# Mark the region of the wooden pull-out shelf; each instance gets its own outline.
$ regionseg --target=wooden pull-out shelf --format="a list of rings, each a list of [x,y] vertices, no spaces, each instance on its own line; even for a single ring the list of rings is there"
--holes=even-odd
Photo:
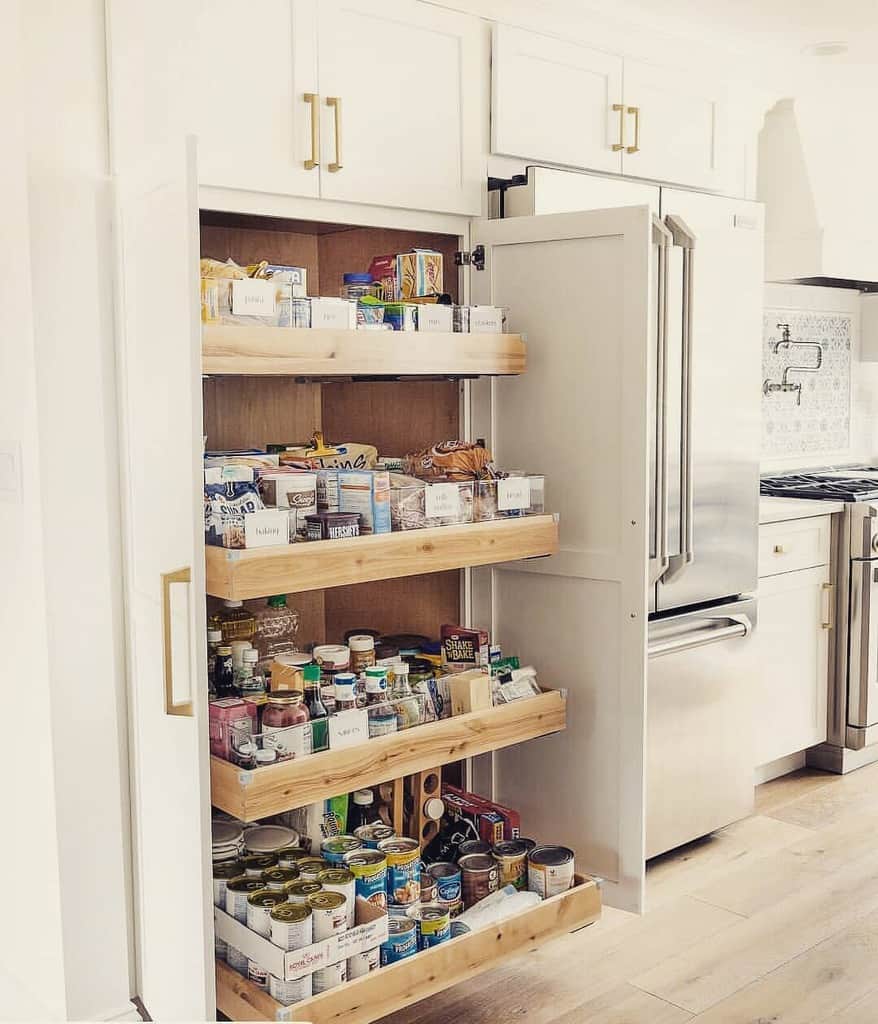
[[[514,375],[524,373],[526,366],[526,345],[518,334],[385,332],[215,325],[205,325],[202,334],[202,366],[204,374],[225,375],[290,375],[298,377],[403,376],[449,376]]]
[[[223,962],[216,963],[217,1008],[234,1021],[302,1020],[317,1024],[368,1024],[413,1003],[487,971],[509,957],[534,950],[549,940],[596,921],[601,913],[600,891],[593,879],[577,876],[575,887],[498,924],[457,938],[307,1000],[285,1007]]]
[[[344,539],[318,541],[244,550],[205,546],[207,594],[220,598],[246,600],[278,594],[308,591],[554,554],[558,549],[558,526],[552,515],[531,516]]]
[[[349,748],[326,751],[248,772],[225,760],[211,756],[211,792],[213,805],[243,821],[253,821],[356,789],[365,788],[417,772],[563,730],[566,726],[566,700],[562,691],[546,690],[539,696],[418,726]]]

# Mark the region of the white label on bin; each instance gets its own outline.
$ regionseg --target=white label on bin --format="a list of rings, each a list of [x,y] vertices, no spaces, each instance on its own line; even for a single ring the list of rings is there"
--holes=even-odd
[[[427,484],[425,496],[425,510],[427,518],[460,518],[460,493],[456,483],[444,483],[442,484]]]
[[[500,333],[502,329],[502,321],[503,313],[501,308],[490,306],[471,306],[470,311],[470,332],[475,333]]]
[[[244,514],[245,540],[245,547],[251,548],[289,544],[289,515],[286,509],[264,509],[258,511]]]
[[[232,315],[245,315],[274,317],[276,313],[276,286],[270,281],[251,279],[232,281]]]
[[[354,305],[350,302],[328,298],[312,298],[311,303],[311,327],[317,329],[350,329],[355,326],[355,311],[354,314],[354,323],[351,322]]]
[[[525,509],[530,507],[530,480],[526,477],[512,477],[498,480],[498,511]]]
[[[345,711],[329,717],[329,743],[330,749],[339,749],[357,745],[368,742],[369,736],[368,715],[365,709]]]
[[[418,304],[418,330],[429,332],[452,332],[452,306],[433,304]]]

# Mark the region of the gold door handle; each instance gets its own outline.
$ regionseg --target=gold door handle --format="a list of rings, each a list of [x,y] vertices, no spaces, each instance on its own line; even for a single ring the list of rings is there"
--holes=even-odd
[[[185,567],[173,572],[161,574],[162,590],[162,612],[165,715],[194,717],[193,705],[191,700],[175,703],[173,695],[173,672],[170,588],[173,583],[191,583],[191,568]]]
[[[778,555],[784,554],[786,550],[783,544],[776,544],[774,547],[774,553]]]
[[[828,593],[828,611],[827,620],[822,623],[822,628],[825,630],[834,629],[834,584],[826,582],[822,584],[822,590]]]
[[[624,142],[625,132],[625,117],[626,109],[624,104],[612,104],[612,111],[619,113],[619,141],[612,145],[612,152],[619,152],[625,148]]]
[[[304,93],[304,100],[310,105],[311,127],[311,158],[304,161],[304,169],[311,170],[319,167],[319,97],[317,93],[309,93]]]
[[[634,145],[626,147],[626,152],[631,155],[640,151],[639,141],[640,131],[640,108],[637,106],[630,106],[626,108],[628,114],[633,114],[635,118],[635,132]]]
[[[327,97],[326,101],[327,105],[334,108],[335,148],[335,161],[328,164],[328,170],[335,173],[343,168],[342,159],[341,120],[341,97]]]

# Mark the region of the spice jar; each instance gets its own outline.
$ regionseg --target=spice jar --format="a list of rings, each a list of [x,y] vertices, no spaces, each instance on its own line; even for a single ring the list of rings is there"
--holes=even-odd
[[[368,273],[344,273],[342,287],[340,291],[340,297],[351,301],[356,301],[369,295],[374,295],[373,277]]]
[[[369,667],[375,665],[376,658],[375,649],[375,637],[368,635],[363,634],[351,636],[348,640],[350,652],[351,671],[356,675],[360,675]]]
[[[367,706],[387,703],[387,672],[385,668],[373,666],[366,669],[365,674],[365,689]]]
[[[336,706],[336,710],[340,712],[348,710],[352,710],[356,708],[356,677],[351,673],[337,673],[334,678],[334,687]]]

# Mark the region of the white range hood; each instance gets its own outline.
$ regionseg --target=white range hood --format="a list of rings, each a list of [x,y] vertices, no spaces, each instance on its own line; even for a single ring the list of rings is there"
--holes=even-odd
[[[862,92],[818,90],[809,95],[779,101],[766,116],[759,143],[758,199],[766,204],[766,279],[878,290],[878,189],[876,183],[878,148],[868,99]]]

